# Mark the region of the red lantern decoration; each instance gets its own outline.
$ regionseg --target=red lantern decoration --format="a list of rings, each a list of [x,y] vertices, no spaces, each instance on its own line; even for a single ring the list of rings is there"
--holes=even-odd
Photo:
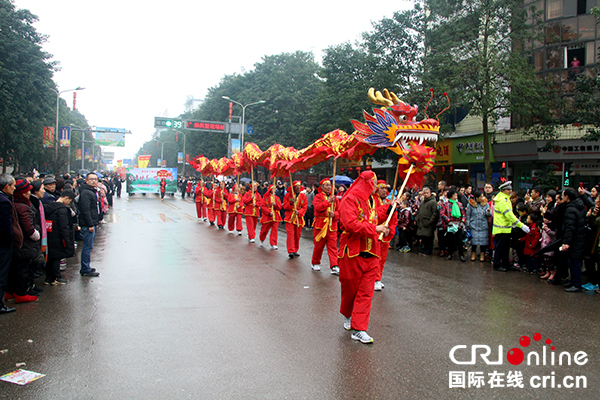
[[[348,167],[348,171],[353,171],[353,167]]]
[[[445,167],[443,165],[442,167],[442,173],[446,172],[445,171]]]
[[[454,170],[453,166],[450,166],[450,173],[453,173],[454,171]]]
[[[371,170],[371,166],[366,166],[366,170]]]
[[[340,172],[342,172],[342,174],[345,170],[345,168],[340,168]]]
[[[356,170],[359,174],[362,168],[360,167],[356,167]]]

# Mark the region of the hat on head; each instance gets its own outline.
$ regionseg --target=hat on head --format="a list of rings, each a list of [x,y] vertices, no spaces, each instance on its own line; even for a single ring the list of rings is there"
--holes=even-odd
[[[508,181],[499,186],[499,190],[503,191],[504,190],[513,190],[512,183],[512,181]]]
[[[294,188],[296,186],[302,186],[302,185],[301,181],[297,180],[299,181],[294,181],[293,184]]]
[[[46,176],[48,177],[44,178],[43,183],[45,185],[56,183],[56,179],[52,176]]]
[[[32,185],[25,179],[17,179],[16,184],[14,192],[15,194],[24,193],[32,189]]]
[[[332,178],[326,178],[322,179],[319,183],[321,185],[325,183],[326,182],[330,182],[330,179]]]
[[[377,187],[380,188],[387,188],[387,182],[384,180],[378,180],[377,183]]]

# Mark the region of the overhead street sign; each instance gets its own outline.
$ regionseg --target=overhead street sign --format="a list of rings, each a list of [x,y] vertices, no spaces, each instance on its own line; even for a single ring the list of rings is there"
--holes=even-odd
[[[171,118],[165,117],[155,117],[155,120],[154,127],[165,128],[179,129],[183,129],[183,121],[178,119]]]
[[[211,121],[193,120],[185,120],[185,128],[191,130],[203,131],[212,132],[219,132],[223,133],[227,131],[226,130],[227,124],[222,122]]]

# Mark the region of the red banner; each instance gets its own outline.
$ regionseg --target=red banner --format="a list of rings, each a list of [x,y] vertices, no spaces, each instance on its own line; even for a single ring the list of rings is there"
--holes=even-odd
[[[54,127],[44,127],[43,130],[43,147],[46,148],[53,148],[54,138]]]

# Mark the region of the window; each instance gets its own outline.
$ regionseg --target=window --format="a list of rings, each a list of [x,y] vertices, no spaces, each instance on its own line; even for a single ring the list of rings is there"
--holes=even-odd
[[[591,9],[596,6],[597,2],[596,0],[587,0],[586,3],[586,12],[587,14],[591,14]]]
[[[585,52],[586,50],[585,57],[586,55],[585,61],[585,65],[592,65],[596,63],[595,50],[596,48],[594,40],[586,43],[586,47]]]
[[[547,0],[546,15],[546,19],[551,19],[563,17],[563,0]]]
[[[564,5],[563,16],[566,17],[576,16],[577,14],[577,0],[564,0]]]
[[[545,39],[546,44],[553,44],[558,43],[560,42],[561,34],[561,25],[558,21],[553,23],[548,23],[546,24],[545,33],[546,38]]]
[[[548,69],[563,68],[563,55],[564,51],[559,47],[551,47],[546,50],[546,64]]]
[[[568,42],[576,40],[579,38],[577,24],[577,18],[570,18],[562,21],[562,42]]]
[[[592,15],[581,15],[579,18],[579,32],[578,39],[594,39],[595,37],[596,17]]]

